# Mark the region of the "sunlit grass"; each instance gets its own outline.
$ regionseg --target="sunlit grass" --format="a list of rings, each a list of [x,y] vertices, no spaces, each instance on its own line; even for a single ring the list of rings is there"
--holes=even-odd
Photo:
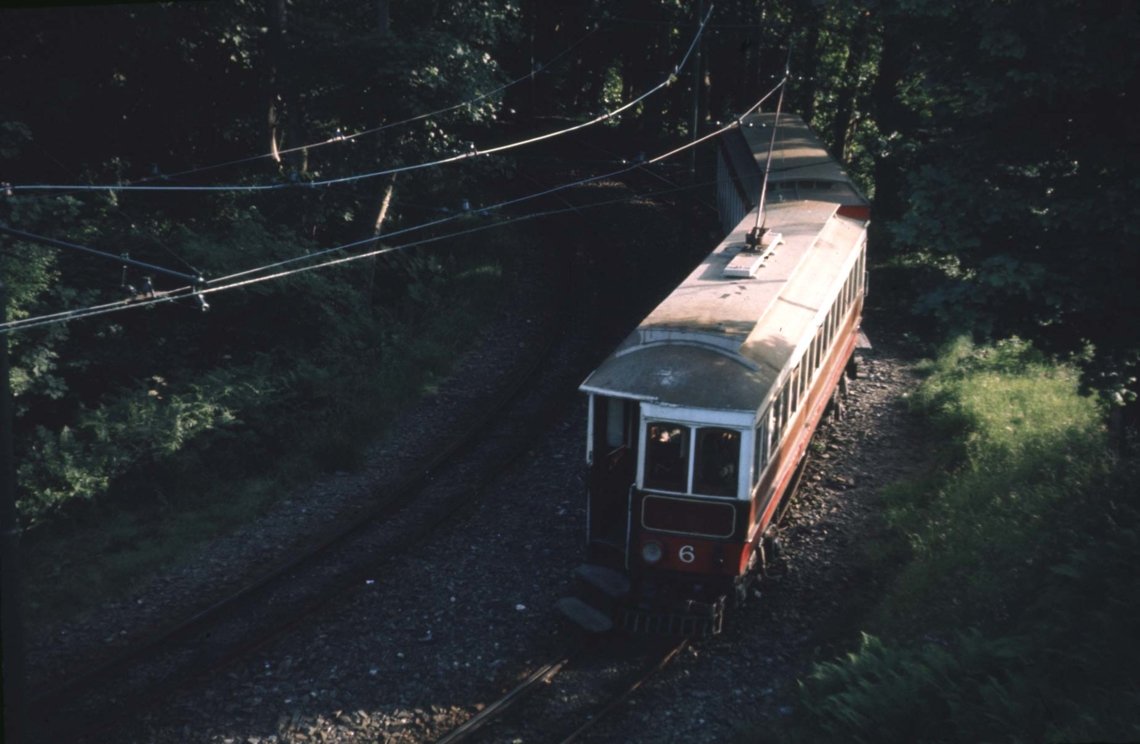
[[[980,349],[961,339],[924,366],[929,376],[914,399],[915,410],[943,436],[936,469],[883,492],[890,538],[868,553],[877,573],[890,579],[874,611],[860,620],[861,639],[852,653],[817,665],[800,684],[796,716],[755,734],[752,740],[788,742],[1136,740],[1140,732],[1140,692],[1133,672],[1140,660],[1140,510],[1136,453],[1111,451],[1102,424],[1104,411],[1093,397],[1081,396],[1075,371],[1049,362],[1017,339]]]
[[[1106,464],[1101,409],[1094,398],[1079,395],[1076,371],[1047,363],[1026,344],[1015,340],[981,350],[960,339],[927,368],[932,374],[912,401],[949,439],[949,450],[942,460],[947,470],[934,479],[899,485],[887,491],[888,522],[904,536],[913,559],[900,575],[895,607],[884,610],[880,621],[891,626],[899,616],[954,616],[980,622],[1005,617],[1009,604],[1024,595],[1017,578],[1043,556],[1051,527],[1094,478],[1104,475]]]

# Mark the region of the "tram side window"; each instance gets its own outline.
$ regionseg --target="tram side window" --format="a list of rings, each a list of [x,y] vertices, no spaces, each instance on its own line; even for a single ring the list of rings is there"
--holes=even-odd
[[[777,448],[781,438],[784,420],[783,411],[783,390],[774,400],[772,407],[772,448]]]
[[[688,482],[689,440],[689,428],[680,425],[663,422],[649,422],[647,426],[645,445],[645,465],[644,484],[647,488],[686,493]]]
[[[740,453],[740,432],[716,427],[697,428],[693,492],[704,495],[737,496]]]
[[[763,417],[762,422],[755,428],[755,446],[752,476],[752,482],[753,488],[757,485],[768,461],[769,453],[769,422],[771,418],[770,408]]]
[[[797,365],[789,378],[789,386],[791,390],[789,410],[789,418],[798,408],[801,389],[800,386],[800,378],[799,373],[800,369]]]

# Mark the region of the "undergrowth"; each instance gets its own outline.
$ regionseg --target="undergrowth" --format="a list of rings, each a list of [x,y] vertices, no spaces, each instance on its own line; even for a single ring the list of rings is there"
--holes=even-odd
[[[70,508],[24,537],[28,623],[57,622],[124,594],[157,569],[177,562],[204,542],[251,520],[302,484],[323,472],[352,470],[363,464],[367,445],[381,435],[395,414],[413,401],[435,394],[455,358],[502,304],[504,271],[499,259],[483,258],[451,263],[451,273],[428,288],[435,295],[405,306],[400,313],[384,311],[371,338],[360,338],[334,352],[287,359],[268,351],[239,366],[219,370],[207,379],[217,382],[202,398],[233,403],[223,420],[202,421],[200,427],[183,420],[160,400],[167,392],[153,380],[138,409],[151,417],[125,416],[121,428],[140,443],[134,448],[126,437],[107,433],[108,452],[132,454],[113,481],[100,481],[101,498],[73,500]],[[168,452],[152,452],[148,442],[168,440],[177,435],[188,441]],[[73,459],[99,457],[100,449],[89,446]],[[145,423],[162,428],[163,435],[148,439]]]
[[[1140,581],[1134,567],[1140,556],[1140,508],[1135,487],[1140,470],[1135,452],[1117,453],[1108,448],[1099,404],[1079,394],[1076,371],[1050,362],[1025,343],[1014,338],[985,348],[959,339],[926,366],[927,379],[913,399],[914,409],[943,435],[942,471],[891,487],[885,494],[885,517],[895,544],[879,553],[903,564],[879,604],[866,619],[859,646],[842,658],[817,664],[800,683],[793,716],[755,731],[754,740],[789,742],[926,742],[1140,740],[1140,608]]]

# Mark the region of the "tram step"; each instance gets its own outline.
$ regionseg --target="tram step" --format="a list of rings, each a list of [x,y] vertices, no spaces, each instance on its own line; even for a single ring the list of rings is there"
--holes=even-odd
[[[575,576],[585,583],[595,588],[612,599],[619,599],[628,595],[630,588],[630,581],[625,575],[614,570],[600,565],[587,563],[578,565],[575,571]]]
[[[565,597],[558,600],[557,607],[567,617],[585,630],[592,633],[602,633],[607,632],[613,628],[613,621],[604,614],[592,606],[575,597]]]

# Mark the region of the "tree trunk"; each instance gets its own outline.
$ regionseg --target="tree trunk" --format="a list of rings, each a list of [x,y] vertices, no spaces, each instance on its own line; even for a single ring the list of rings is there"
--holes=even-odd
[[[280,98],[279,83],[280,72],[279,68],[284,52],[284,39],[286,24],[286,0],[269,0],[268,7],[269,18],[267,42],[267,90],[268,94],[267,111],[267,121],[270,150],[276,163],[281,163],[278,144],[279,140],[279,132],[282,116],[282,103]]]
[[[383,224],[388,213],[393,195],[396,178],[396,174],[392,174],[384,194],[374,226],[373,234],[376,239],[374,246],[379,246]],[[372,257],[370,261],[371,267],[368,286],[369,303],[373,303],[375,299],[375,279],[378,261],[381,256],[377,255]]]
[[[859,68],[863,65],[869,45],[870,23],[870,13],[861,11],[857,20],[853,25],[848,47],[848,55],[845,63],[841,87],[836,100],[832,133],[832,145],[835,156],[842,161],[846,160],[846,149],[855,109],[855,102],[859,92],[860,84]]]
[[[800,106],[802,118],[810,127],[813,117],[816,96],[820,31],[824,19],[813,0],[800,0],[793,13],[792,29],[806,28],[807,35],[803,50],[800,55],[799,64],[793,59],[793,65],[799,68],[803,80],[799,84],[799,99],[804,102]]]
[[[882,22],[882,48],[877,75],[871,90],[871,107],[880,131],[884,137],[890,137],[894,132],[912,132],[912,115],[898,97],[898,87],[906,73],[908,54],[907,42],[897,27],[894,19],[887,17]],[[881,222],[899,217],[903,210],[902,192],[905,176],[899,155],[888,148],[886,152],[876,153],[874,168],[876,221]]]

